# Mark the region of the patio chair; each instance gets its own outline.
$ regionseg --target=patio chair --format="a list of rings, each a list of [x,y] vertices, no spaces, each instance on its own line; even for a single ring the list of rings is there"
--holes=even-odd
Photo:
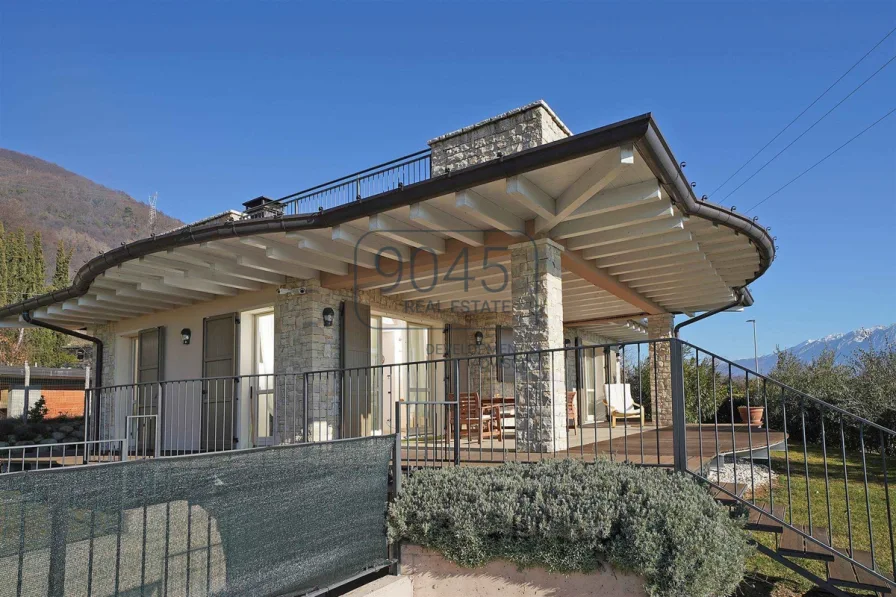
[[[499,410],[500,424],[502,435],[509,430],[515,430],[515,424],[516,410],[515,401],[504,398],[499,394],[494,395],[494,401]]]
[[[640,405],[633,402],[631,395],[631,388],[630,384],[617,384],[605,384],[606,394],[603,402],[607,407],[607,415],[611,422],[611,428],[615,428],[617,423],[617,419],[639,419],[642,427],[644,423],[644,412]]]
[[[567,392],[567,429],[573,429],[575,434],[577,435],[578,421],[578,417],[577,415],[578,411],[576,404],[577,390]]]
[[[501,411],[499,405],[482,405],[479,394],[475,392],[469,393],[460,393],[458,402],[460,411],[460,434],[462,438],[465,434],[469,442],[475,435],[477,442],[481,444],[484,438],[495,438],[502,441]],[[453,433],[453,417],[449,417],[449,434]],[[453,403],[455,399],[453,394],[449,394],[448,400]]]

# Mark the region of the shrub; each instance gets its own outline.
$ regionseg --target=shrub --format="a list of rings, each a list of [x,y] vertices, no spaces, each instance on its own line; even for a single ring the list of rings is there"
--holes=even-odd
[[[32,440],[38,435],[30,426],[23,424],[19,424],[14,430],[14,434],[18,441],[27,441]]]
[[[7,418],[3,419],[0,419],[0,442],[7,436],[14,433],[15,428],[20,424],[19,420],[11,418]]]
[[[594,465],[568,460],[483,468],[449,468],[418,471],[405,482],[396,501],[389,507],[388,530],[390,541],[405,540],[437,550],[459,565],[474,567],[500,557],[524,567],[541,566],[555,572],[593,571],[606,562],[617,568],[643,575],[650,595],[663,596],[681,595],[708,596],[730,594],[742,579],[745,559],[750,551],[744,530],[692,479],[657,469],[647,469],[599,460]]]
[[[48,412],[45,399],[42,395],[28,411],[28,422],[34,424],[39,423],[43,421]]]

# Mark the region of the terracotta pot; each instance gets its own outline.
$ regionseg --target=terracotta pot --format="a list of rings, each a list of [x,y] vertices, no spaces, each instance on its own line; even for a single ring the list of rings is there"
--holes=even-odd
[[[764,407],[749,407],[749,414],[748,412],[748,407],[744,406],[739,406],[738,410],[740,418],[743,423],[747,423],[753,426],[761,426],[763,421]]]

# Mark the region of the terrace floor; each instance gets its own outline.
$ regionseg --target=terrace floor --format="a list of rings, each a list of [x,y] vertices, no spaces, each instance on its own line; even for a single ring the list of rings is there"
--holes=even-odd
[[[502,440],[487,438],[480,443],[462,438],[460,450],[461,465],[485,465],[506,462],[535,462],[548,459],[573,458],[591,462],[600,457],[637,464],[666,466],[670,467],[674,465],[672,426],[657,428],[650,423],[641,427],[637,424],[610,428],[608,424],[600,423],[569,431],[566,449],[541,453],[518,450],[512,433]],[[787,439],[785,433],[739,424],[699,425],[687,425],[686,438],[689,469],[696,470],[709,463],[719,455],[729,455],[733,453],[759,453],[775,449]],[[405,466],[440,466],[454,460],[453,444],[442,440],[426,440],[410,437],[403,442],[402,458]]]

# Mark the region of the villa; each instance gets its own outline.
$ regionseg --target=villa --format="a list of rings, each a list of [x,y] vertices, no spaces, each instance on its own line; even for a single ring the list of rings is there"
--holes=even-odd
[[[0,446],[0,472],[142,458],[153,467],[92,467],[122,485],[121,502],[148,521],[144,492],[127,490],[129,470],[140,476],[165,505],[165,534],[174,511],[189,521],[198,502],[206,505],[205,545],[212,554],[212,518],[227,521],[240,482],[265,483],[303,467],[308,476],[330,471],[353,491],[364,489],[344,449],[360,461],[379,462],[378,492],[419,468],[569,458],[592,462],[602,458],[673,469],[696,478],[722,503],[748,509],[747,529],[772,535],[772,547],[758,541],[755,548],[838,596],[844,588],[890,593],[896,561],[890,506],[873,521],[869,479],[881,478],[889,501],[887,454],[896,438],[892,431],[679,339],[678,329],[719,313],[753,305],[748,286],[767,271],[775,257],[774,238],[753,219],[698,198],[650,113],[574,135],[542,100],[432,139],[429,148],[279,199],[261,196],[208,219],[108,251],[82,266],[70,287],[0,308],[0,327],[47,327],[95,345],[92,385],[84,393],[84,439],[66,446]],[[223,552],[252,577],[256,553],[240,552],[243,521],[221,522]],[[50,594],[64,594],[66,537],[58,532],[50,553]],[[309,492],[333,527],[343,528],[350,517],[329,511],[327,496],[299,482],[280,489]],[[832,496],[828,452],[841,455],[846,513]],[[825,494],[809,495],[809,455],[820,446]],[[381,500],[358,495],[355,506],[367,508],[372,529],[383,529]],[[386,542],[373,531],[359,570],[381,556]],[[846,482],[861,472],[865,493],[851,505]],[[101,511],[108,496],[102,490],[87,501],[85,508]],[[806,439],[806,420],[820,421],[821,437]],[[178,463],[200,469],[198,485],[187,492],[193,478]],[[24,547],[8,566],[22,577]],[[362,548],[351,527],[341,547]],[[264,506],[280,513],[297,509],[276,500]],[[803,560],[821,560],[828,568],[822,576]],[[805,497],[790,477],[804,470]],[[314,457],[300,463],[287,454],[292,448]],[[186,549],[185,581],[190,583],[190,549]],[[786,486],[775,487],[773,477],[787,474]],[[878,461],[865,457],[869,447],[884,456]],[[9,486],[29,488],[22,474]],[[156,537],[168,557],[167,534]],[[163,457],[212,452],[183,460]],[[209,580],[216,552],[204,565]],[[790,461],[801,450],[802,469]],[[866,511],[866,527],[853,515]]]

